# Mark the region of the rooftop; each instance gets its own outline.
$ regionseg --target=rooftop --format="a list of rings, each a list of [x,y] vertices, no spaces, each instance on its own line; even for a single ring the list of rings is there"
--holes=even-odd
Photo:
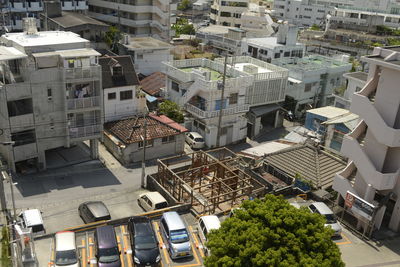
[[[8,60],[24,58],[28,56],[15,48],[13,47],[0,46],[0,61],[4,61]]]
[[[129,40],[127,44],[123,42],[123,45],[127,48],[131,50],[135,50],[154,49],[168,49],[172,47],[171,45],[165,42],[159,40],[152,37],[135,37],[129,36]]]
[[[217,25],[211,25],[209,26],[198,29],[199,34],[200,33],[209,34],[223,35],[228,33],[229,29],[236,29],[233,27]]]
[[[161,90],[161,88],[165,87],[166,83],[166,76],[164,73],[160,72],[157,72],[153,73],[147,77],[140,81],[141,86],[143,91],[152,96],[155,96],[159,94]]]
[[[346,115],[350,112],[348,110],[332,106],[326,106],[324,107],[307,110],[307,113],[310,113],[324,117],[328,119],[337,118],[335,117]]]
[[[301,58],[292,58],[294,57],[287,58],[273,59],[272,62],[273,64],[289,69],[289,71],[300,72],[318,70],[325,69],[329,68],[329,69],[346,67],[349,71],[351,68],[351,64],[347,62],[343,62],[332,58],[319,55],[311,55]]]
[[[184,131],[188,131],[185,128],[179,125],[179,129],[178,127],[175,122],[174,122],[165,116],[161,117],[153,115],[145,117],[133,117],[117,121],[108,122],[104,124],[104,130],[118,138],[122,142],[126,145],[142,141],[142,136],[144,136],[144,126],[145,120],[147,123],[147,130],[146,132],[147,140],[151,140],[155,139],[179,134]]]
[[[364,72],[353,72],[349,73],[345,73],[343,77],[350,78],[358,79],[358,80],[366,82],[368,77],[368,74]]]
[[[278,38],[276,37],[261,37],[259,38],[247,38],[245,39],[248,44],[266,48],[273,49],[277,47],[283,47],[287,45],[281,44],[280,44],[277,42]],[[304,44],[300,43],[296,43],[296,45],[300,46],[304,46]]]
[[[85,25],[85,24],[101,26],[108,27],[108,24],[102,22],[80,13],[70,12],[62,12],[62,16],[59,17],[47,18],[55,22],[64,28],[68,28],[78,26]]]
[[[131,56],[127,55],[125,56],[107,56],[99,58],[99,63],[102,67],[102,82],[103,88],[111,88],[119,86],[139,85],[139,82],[134,66]],[[122,76],[118,76],[113,75],[112,70],[114,66],[122,66]]]
[[[7,33],[1,36],[2,38],[13,42],[23,47],[46,46],[56,45],[60,44],[77,43],[89,43],[89,41],[81,37],[77,34],[72,32],[62,31],[41,31],[34,34],[27,34],[23,32],[13,33]]]
[[[203,67],[199,66],[200,67],[192,67],[180,68],[180,70],[190,73],[191,72],[195,72],[197,71],[201,73],[208,72],[210,72],[210,80],[213,81],[222,80],[223,76],[223,73],[220,72],[207,67]],[[227,76],[228,78],[228,75]]]

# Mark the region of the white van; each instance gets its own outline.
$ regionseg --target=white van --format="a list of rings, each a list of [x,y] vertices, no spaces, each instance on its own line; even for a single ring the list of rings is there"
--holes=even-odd
[[[45,234],[45,230],[40,210],[36,209],[31,209],[21,212],[19,215],[22,221],[22,227],[25,228],[31,228],[34,235],[43,234]]]
[[[64,232],[59,232],[55,234],[55,267],[61,267],[59,266],[68,267],[80,267],[76,246],[75,239],[75,233],[71,231],[62,231]]]
[[[158,192],[148,192],[140,195],[139,196],[138,201],[138,205],[142,207],[145,211],[151,211],[168,207],[168,203],[164,197]]]
[[[211,254],[210,253],[209,249],[204,245],[207,241],[207,236],[210,231],[214,229],[219,229],[221,225],[220,221],[217,216],[213,215],[206,215],[208,216],[203,216],[199,218],[197,229],[198,227],[198,233],[201,240],[204,246],[204,249],[207,255]]]
[[[333,213],[332,211],[325,203],[321,202],[315,202],[309,205],[309,210],[313,213],[317,213],[323,215],[326,219],[325,227],[331,227],[334,231],[333,237],[334,236],[340,236],[342,231],[341,227],[337,221],[336,217]]]

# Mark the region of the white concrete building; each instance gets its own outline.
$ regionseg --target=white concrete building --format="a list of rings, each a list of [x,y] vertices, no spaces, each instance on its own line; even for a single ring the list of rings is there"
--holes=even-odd
[[[172,31],[170,25],[176,22],[176,18],[171,15],[175,14],[177,9],[177,4],[171,3],[171,0],[130,0],[121,2],[100,0],[89,0],[89,10],[88,15],[94,18],[112,25],[119,25],[119,26],[123,32],[140,37],[149,36],[169,41],[172,36],[174,36],[174,31]]]
[[[289,82],[286,94],[289,99],[285,100],[292,103],[291,109],[296,116],[303,116],[306,109],[325,106],[333,103],[333,93],[336,88],[342,86],[343,82],[343,74],[351,70],[352,65],[349,63],[336,60],[328,57],[317,55],[310,55],[302,58],[284,58],[272,60],[272,64],[285,68],[289,70]]]
[[[165,72],[165,66],[161,63],[165,61],[170,61],[173,59],[173,55],[171,53],[172,46],[169,44],[151,37],[134,37],[129,35],[125,35],[118,47],[119,53],[121,55],[130,55],[133,60],[137,74],[149,75],[155,72]]]
[[[242,13],[248,10],[250,0],[215,0],[211,7],[210,20],[211,24],[240,28],[242,22],[241,17]]]
[[[241,50],[241,54],[247,55],[269,62],[273,59],[288,57],[303,57],[305,50],[305,45],[297,42],[297,37],[298,29],[295,25],[281,24],[276,35],[276,36],[265,37],[261,38],[246,38],[242,39]]]
[[[140,84],[136,74],[133,62],[130,56],[126,55],[127,56],[108,56],[99,58],[99,63],[102,68],[103,91],[104,107],[104,122],[113,121],[139,114],[145,114],[146,108],[146,98],[144,93],[140,89]]]
[[[61,147],[68,147],[78,142],[90,140],[91,156],[95,159],[98,154],[97,141],[101,136],[103,122],[102,85],[101,68],[98,63],[99,53],[90,48],[90,42],[71,32],[36,32],[35,20],[27,18],[24,33],[10,33],[3,35],[0,39],[2,43],[0,61],[1,65],[0,104],[0,123],[2,130],[0,141],[15,141],[15,146],[0,146],[0,152],[4,158],[8,160],[14,170],[19,169],[25,169],[31,166],[37,169],[46,169],[46,151]]]
[[[269,14],[267,14],[264,6],[260,6],[250,2],[248,10],[244,11],[241,15],[241,24],[240,28],[246,31],[246,37],[260,37],[269,36],[274,34],[274,30],[272,26],[273,25],[273,21]]]
[[[364,72],[353,72],[349,73],[345,73],[343,76],[346,80],[346,88],[342,97],[336,94],[334,95],[335,99],[334,106],[337,107],[345,109],[350,109],[351,101],[351,99],[354,94],[355,93],[360,91],[365,85],[367,81],[368,74]]]
[[[2,11],[6,13],[6,17],[8,15],[9,19],[6,18],[6,25],[9,31],[19,31],[23,30],[23,18],[28,17],[32,17],[36,18],[37,27],[41,26],[40,25],[40,20],[39,13],[44,12],[44,1],[40,0],[25,1],[19,0],[8,0]],[[62,9],[64,11],[71,11],[83,13],[87,11],[88,5],[86,0],[68,0],[62,1],[60,0]]]
[[[332,188],[339,193],[339,204],[342,205],[349,191],[365,206],[360,213],[360,205],[347,210],[359,221],[357,227],[361,227],[367,230],[379,229],[384,226],[396,232],[400,231],[400,163],[399,159],[400,151],[399,113],[400,103],[399,85],[400,81],[400,69],[398,63],[400,59],[399,47],[390,47],[386,48],[375,48],[371,56],[362,57],[362,61],[369,63],[369,70],[367,82],[361,91],[355,93],[352,98],[350,111],[359,115],[362,120],[350,134],[344,137],[341,153],[349,158],[347,167],[342,171],[336,174]],[[368,222],[373,225],[373,229],[367,226]]]

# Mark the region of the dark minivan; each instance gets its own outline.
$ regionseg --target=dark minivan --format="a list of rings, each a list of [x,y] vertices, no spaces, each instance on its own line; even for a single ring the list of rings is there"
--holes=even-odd
[[[113,226],[107,225],[96,228],[95,235],[96,249],[97,249],[96,253],[96,257],[98,262],[98,267],[121,267],[120,254]]]
[[[111,218],[109,210],[107,208],[103,202],[99,201],[88,201],[90,202],[85,202],[80,205],[78,209],[79,213],[80,216],[85,223],[95,222],[97,221],[106,220],[110,220]]]
[[[136,216],[130,218],[128,222],[128,228],[131,235],[131,244],[133,252],[133,259],[135,263],[135,266],[149,266],[156,267],[160,266],[160,261],[161,259],[158,247],[158,243],[151,222],[149,218],[144,216]]]

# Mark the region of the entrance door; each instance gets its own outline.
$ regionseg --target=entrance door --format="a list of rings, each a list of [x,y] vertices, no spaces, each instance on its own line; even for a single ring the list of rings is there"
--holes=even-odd
[[[252,139],[253,135],[253,124],[248,122],[247,125],[247,137],[251,139]]]
[[[233,126],[229,126],[228,128],[227,126],[226,139],[226,145],[230,144],[231,142],[232,144],[233,132]]]

